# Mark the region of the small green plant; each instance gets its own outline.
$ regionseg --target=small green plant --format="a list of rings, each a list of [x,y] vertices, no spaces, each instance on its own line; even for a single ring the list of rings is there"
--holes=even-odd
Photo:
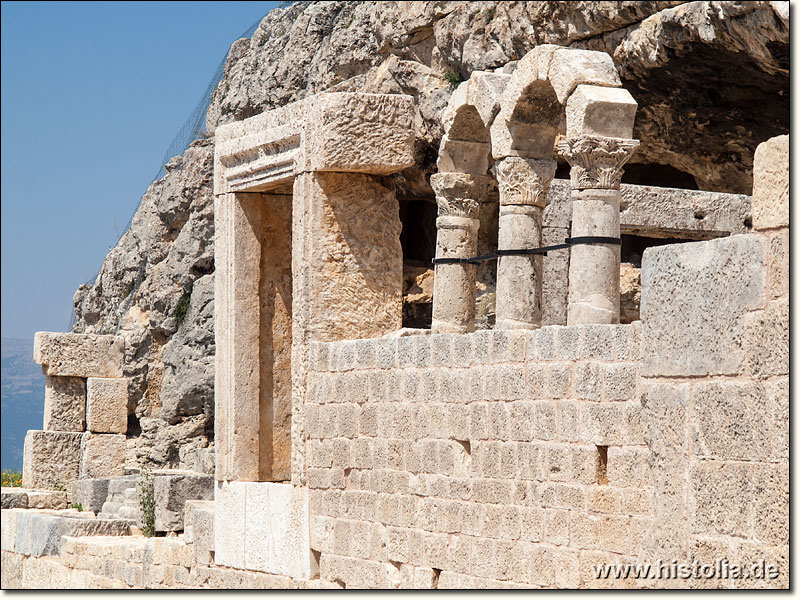
[[[22,487],[22,473],[18,471],[11,471],[5,472],[5,471],[0,474],[2,481],[2,487]]]
[[[155,500],[153,478],[152,472],[148,469],[144,468],[141,473],[139,501],[140,505],[142,524],[142,532],[144,536],[149,537],[155,536]]]
[[[191,296],[189,293],[185,293],[181,298],[177,304],[175,308],[173,313],[179,327],[183,322],[188,312],[190,306],[191,300]]]
[[[464,81],[460,74],[454,71],[450,71],[442,75],[442,79],[448,83],[454,88]]]
[[[82,504],[80,503],[71,503],[70,506],[71,508],[75,509],[79,512],[82,512],[83,510]]]
[[[58,491],[66,492],[67,491],[65,486],[62,484],[54,484],[52,487],[53,490]]]
[[[495,17],[496,12],[495,8],[492,7],[487,10],[486,19],[486,24],[490,23]]]

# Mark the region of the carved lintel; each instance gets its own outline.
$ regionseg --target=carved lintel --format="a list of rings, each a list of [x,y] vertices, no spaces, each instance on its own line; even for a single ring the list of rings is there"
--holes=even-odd
[[[485,177],[479,177],[461,173],[438,173],[431,176],[430,182],[435,194],[439,216],[454,216],[474,219],[478,218],[480,204],[486,194],[487,182]]]
[[[497,163],[495,168],[497,179],[501,205],[523,205],[545,207],[550,184],[554,176],[556,168],[556,162],[548,159],[530,159],[518,157],[508,157]]]
[[[580,136],[563,140],[558,143],[558,149],[560,153],[571,165],[571,184],[573,189],[619,189],[624,165],[630,158],[639,144],[639,140],[593,136]]]

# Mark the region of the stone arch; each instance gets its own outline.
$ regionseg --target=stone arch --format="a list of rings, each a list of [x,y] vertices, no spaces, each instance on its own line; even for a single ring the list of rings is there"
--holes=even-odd
[[[540,45],[520,60],[500,99],[499,111],[489,129],[500,199],[498,249],[506,250],[543,246],[542,219],[550,184],[556,169],[555,153],[560,131],[566,133],[566,139],[558,142],[558,150],[572,163],[571,176],[573,191],[571,236],[594,239],[593,245],[576,246],[570,250],[568,323],[613,323],[619,320],[619,244],[597,243],[597,239],[619,239],[619,182],[624,164],[637,144],[631,139],[637,103],[623,87],[610,55],[601,52]],[[542,256],[505,255],[498,260],[496,319],[498,329],[533,328],[542,325]]]
[[[499,108],[499,98],[509,79],[509,75],[478,71],[473,73],[468,80],[460,84],[451,97],[442,117],[444,133],[440,146],[437,167],[439,172],[454,172],[482,176],[488,173],[491,154],[490,126]]]
[[[565,48],[554,45],[539,45],[520,60],[499,100],[499,110],[490,127],[492,157],[497,160],[512,156],[540,159],[553,159],[555,144],[562,118],[566,116],[566,137],[586,135],[631,139],[637,103],[621,85],[620,78],[610,56],[603,52]]]
[[[542,247],[542,220],[551,181],[556,169],[555,153],[560,129],[565,130],[566,139],[557,144],[572,165],[573,209],[572,237],[588,237],[594,246],[579,246],[574,251],[581,268],[575,270],[571,261],[568,322],[611,323],[619,321],[618,276],[613,283],[614,266],[619,270],[619,246],[611,242],[619,238],[618,192],[621,169],[638,143],[631,139],[637,103],[623,87],[610,55],[602,52],[565,48],[553,45],[539,45],[519,61],[513,74],[476,73],[456,90],[444,114],[445,135],[440,148],[438,165],[440,173],[432,181],[440,206],[451,207],[455,201],[444,197],[458,190],[465,197],[468,183],[476,184],[488,172],[491,160],[499,194],[498,252]],[[542,254],[502,254],[497,263],[496,327],[502,329],[535,328],[542,325]],[[453,310],[453,298],[437,302],[435,285],[434,314],[444,315],[443,305],[447,304],[455,316],[452,323],[439,325],[441,330],[471,330],[469,307],[475,294],[461,293],[458,311]],[[465,263],[449,263],[440,270],[460,271],[461,289],[470,288],[472,266]],[[473,246],[474,232],[460,246],[462,253]],[[600,225],[594,223],[597,202],[603,205]],[[460,217],[468,219],[476,231],[479,222],[466,213]],[[489,131],[490,156],[485,153],[486,126]],[[455,185],[454,174],[460,174],[464,180]],[[603,274],[586,277],[586,270]]]

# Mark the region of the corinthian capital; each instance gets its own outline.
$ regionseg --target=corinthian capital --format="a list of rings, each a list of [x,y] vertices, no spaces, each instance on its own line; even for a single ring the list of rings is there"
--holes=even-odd
[[[438,173],[431,176],[430,182],[435,194],[439,216],[453,216],[477,219],[479,214],[479,205],[486,193],[486,181],[484,177],[478,177],[461,173]]]
[[[518,157],[508,157],[497,163],[495,168],[501,205],[531,205],[545,207],[547,194],[556,169],[556,162],[548,159],[529,159]]]
[[[580,136],[562,140],[558,144],[558,149],[561,155],[565,157],[572,167],[570,172],[572,189],[598,188],[603,189],[619,189],[623,170],[623,165],[628,161],[639,144],[639,140],[591,136]]]

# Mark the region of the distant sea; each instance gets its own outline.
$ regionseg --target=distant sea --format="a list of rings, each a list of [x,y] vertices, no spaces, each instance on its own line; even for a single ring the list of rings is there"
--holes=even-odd
[[[27,340],[11,338],[0,338],[2,365],[0,375],[2,390],[0,417],[0,467],[5,471],[22,469],[24,439],[28,429],[41,429],[43,416],[45,379],[40,366],[33,362],[33,339]]]

